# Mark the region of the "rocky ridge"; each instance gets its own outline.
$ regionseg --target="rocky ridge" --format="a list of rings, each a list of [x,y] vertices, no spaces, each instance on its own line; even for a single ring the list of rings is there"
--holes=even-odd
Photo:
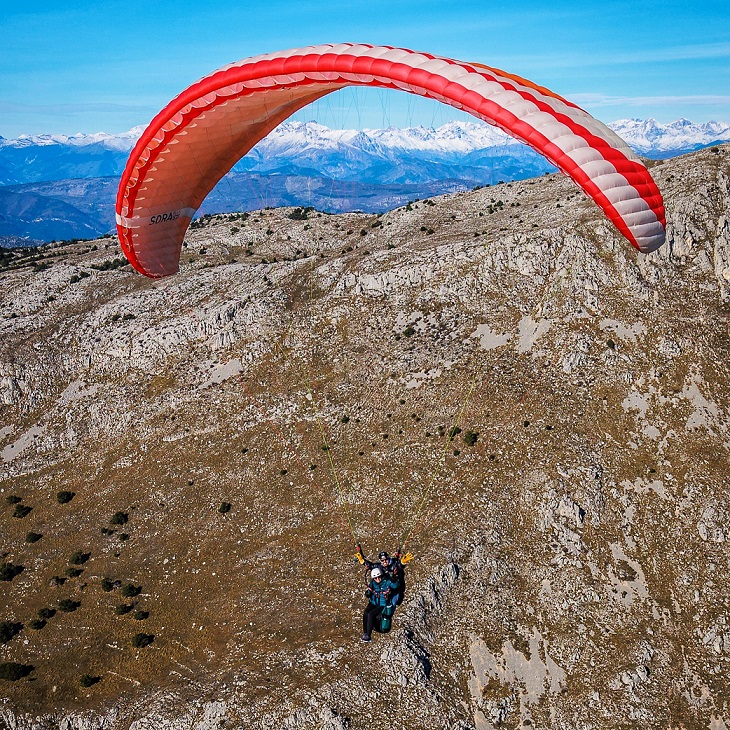
[[[33,668],[16,681],[2,680],[1,723],[10,728],[327,728],[486,728],[725,727],[730,724],[729,515],[726,481],[729,441],[730,149],[724,146],[657,164],[651,169],[667,202],[668,244],[654,255],[636,255],[568,179],[555,175],[420,201],[379,216],[282,209],[201,219],[187,234],[180,275],[153,283],[120,264],[113,239],[41,248],[31,260],[11,257],[0,272],[0,491],[3,563],[24,569],[0,584],[5,609],[0,621],[23,627],[0,646],[0,662]],[[352,530],[371,552],[409,537],[409,590],[391,634],[358,644],[362,576],[351,558]],[[38,629],[30,625],[49,606],[57,611]]]

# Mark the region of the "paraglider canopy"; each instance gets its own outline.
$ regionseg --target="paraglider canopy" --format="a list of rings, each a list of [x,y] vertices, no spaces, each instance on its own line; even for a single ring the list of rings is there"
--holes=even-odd
[[[143,274],[155,278],[177,273],[183,237],[195,212],[215,185],[254,145],[297,110],[330,93],[353,84],[398,89],[441,101],[498,127],[539,152],[570,177],[594,200],[618,229],[638,250],[648,253],[664,244],[665,218],[662,196],[643,163],[616,134],[583,110],[549,90],[495,68],[391,47],[348,44],[314,46],[252,57],[220,69],[198,81],[172,100],[151,122],[132,151],[121,180],[116,201],[116,220],[121,245],[131,264]]]

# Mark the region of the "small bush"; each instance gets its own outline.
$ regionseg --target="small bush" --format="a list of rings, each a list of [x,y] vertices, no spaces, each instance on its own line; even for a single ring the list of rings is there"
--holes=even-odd
[[[104,527],[105,528],[101,528],[101,534],[106,536],[110,536],[114,534],[115,534],[115,530]]]
[[[34,543],[40,540],[43,536],[42,534],[33,532],[32,531],[27,533],[26,538],[26,542],[29,543]]]
[[[76,493],[69,491],[61,491],[56,495],[57,501],[61,504],[66,504],[70,502],[74,497]]]
[[[410,337],[414,335],[416,331],[413,327],[410,326],[405,329],[403,333],[406,337]]]
[[[25,665],[13,662],[5,662],[0,664],[0,679],[11,681],[17,681],[27,676],[34,671],[34,665]]]
[[[119,536],[120,541],[127,541],[129,538],[130,537],[128,533],[120,533]]]
[[[117,615],[124,615],[128,613],[133,610],[133,605],[129,604],[121,604],[116,606],[114,610]]]
[[[9,505],[14,505],[20,503],[22,500],[22,498],[16,495],[9,495],[5,498],[5,502]]]
[[[313,208],[309,206],[305,208],[299,207],[294,209],[287,217],[293,220],[308,220],[308,214],[313,211]]]
[[[453,441],[456,435],[461,434],[462,430],[459,426],[454,426],[450,429],[449,434],[449,441]]]
[[[42,608],[37,612],[38,616],[42,619],[47,620],[53,617],[56,613],[56,609],[45,607],[47,608]]]
[[[137,648],[145,647],[149,645],[153,642],[155,637],[154,634],[138,633],[132,639],[132,645]]]
[[[146,620],[149,616],[149,612],[144,610],[140,610],[136,611],[133,617],[136,620]]]
[[[81,605],[80,601],[75,601],[71,599],[63,599],[58,602],[58,607],[60,610],[68,613],[73,612],[78,609]]]
[[[11,562],[4,562],[0,567],[0,581],[11,581],[25,569],[23,565],[16,565]]]
[[[24,627],[24,626],[21,622],[3,621],[0,624],[0,643],[5,644],[11,641]]]
[[[114,581],[108,578],[103,578],[101,581],[101,588],[106,592],[110,592],[116,587]]]
[[[218,508],[218,512],[222,514],[226,514],[230,511],[232,507],[231,503],[227,502],[222,502]]]
[[[32,619],[29,623],[29,627],[34,630],[40,630],[45,627],[47,622],[42,619]]]
[[[72,555],[68,561],[73,565],[80,565],[86,563],[90,557],[90,553],[85,553],[81,551],[75,551]]]
[[[456,449],[453,450],[453,455],[456,456],[460,455],[460,450]]]
[[[101,677],[97,676],[93,676],[88,674],[83,674],[80,678],[79,682],[82,687],[88,688],[101,681]]]
[[[110,520],[110,524],[117,525],[125,525],[128,521],[128,513],[126,513],[121,511],[117,511]]]
[[[341,420],[341,423],[345,424],[349,422],[350,419],[349,416],[345,415],[343,415],[340,420]]]
[[[64,574],[70,578],[77,578],[83,573],[83,569],[79,568],[67,568]]]
[[[464,434],[463,439],[464,443],[468,446],[473,446],[477,441],[478,437],[478,433],[469,430]]]
[[[20,519],[24,518],[31,512],[33,508],[29,506],[21,504],[16,504],[13,514],[13,517]]]
[[[610,339],[607,341],[607,345],[609,349],[614,350],[616,346],[615,343],[612,339]]]
[[[142,590],[142,586],[136,586],[132,583],[128,583],[121,588],[121,592],[122,596],[127,597],[132,597],[136,596],[140,594]]]
[[[108,271],[123,267],[128,264],[127,258],[117,258],[110,260],[106,260],[100,264],[93,264],[89,267],[98,271]]]

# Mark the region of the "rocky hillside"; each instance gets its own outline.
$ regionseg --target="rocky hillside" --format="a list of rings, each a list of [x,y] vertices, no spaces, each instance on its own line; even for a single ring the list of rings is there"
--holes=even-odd
[[[0,728],[173,728],[422,729],[683,727],[721,730],[730,726],[730,503],[726,484],[730,443],[730,148],[723,146],[656,164],[652,169],[668,207],[668,244],[654,255],[637,255],[568,179],[554,175],[421,201],[379,216],[282,209],[200,219],[188,233],[179,276],[151,282],[124,265],[113,239],[5,254],[0,264],[0,516],[1,523]],[[355,537],[370,554],[406,539],[411,552],[407,594],[389,633],[360,644],[364,575],[352,556]]]

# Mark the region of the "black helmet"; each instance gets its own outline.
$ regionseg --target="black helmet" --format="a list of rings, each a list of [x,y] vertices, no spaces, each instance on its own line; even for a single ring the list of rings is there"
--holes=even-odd
[[[389,559],[389,554],[385,551],[381,551],[379,554],[379,560]]]

